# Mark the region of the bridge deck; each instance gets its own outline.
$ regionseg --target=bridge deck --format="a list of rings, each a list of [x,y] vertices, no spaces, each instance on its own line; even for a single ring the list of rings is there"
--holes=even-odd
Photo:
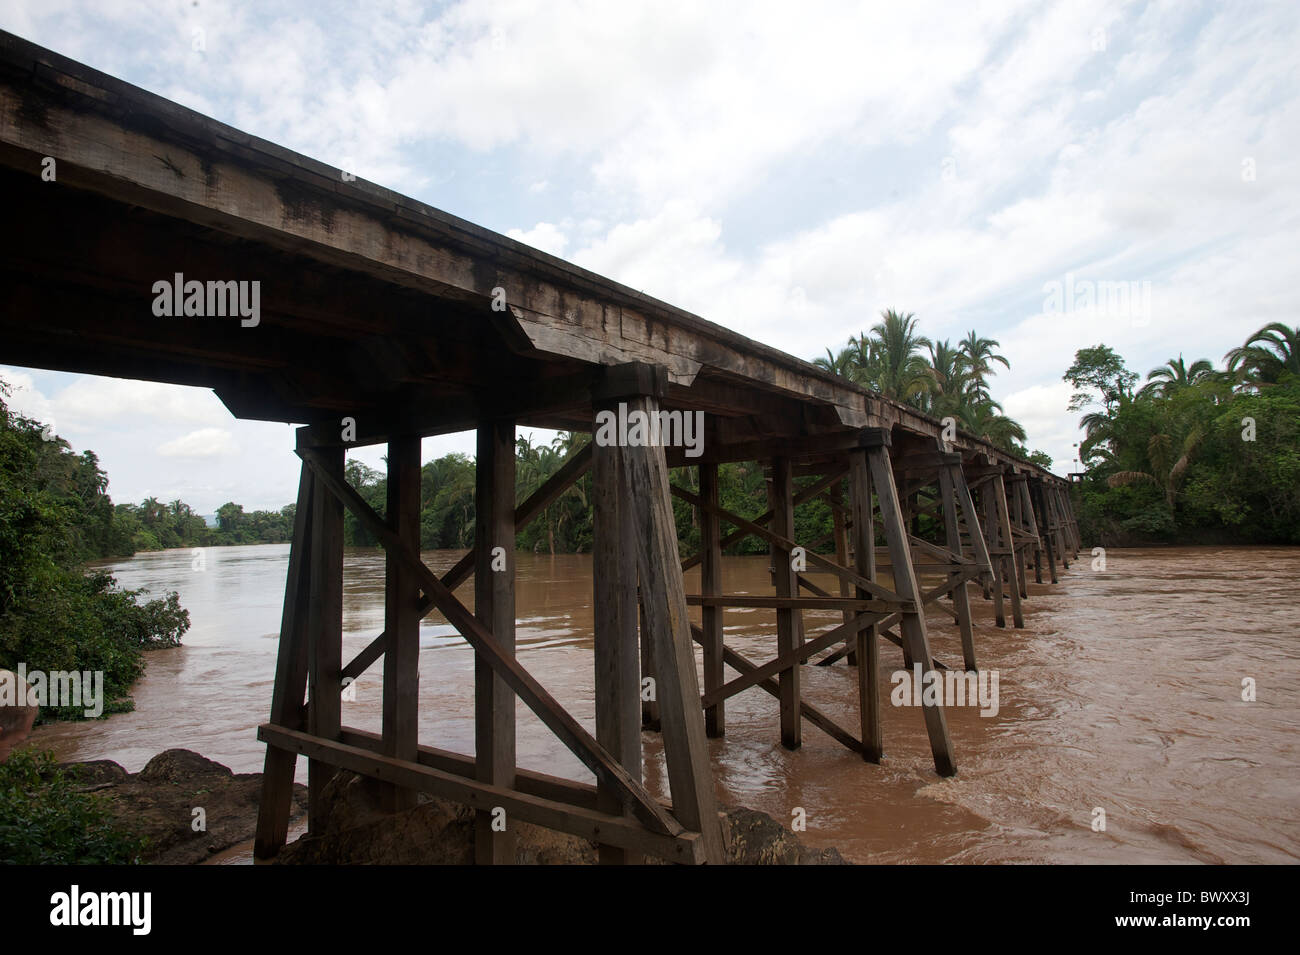
[[[5,360],[29,366],[212,387],[237,417],[305,423],[355,416],[366,436],[368,422],[400,420],[424,435],[471,428],[481,413],[511,412],[524,424],[583,430],[591,427],[590,380],[593,367],[639,361],[667,368],[665,407],[708,411],[706,447],[752,439],[806,436],[862,427],[896,427],[922,436],[939,434],[940,422],[788,355],[545,253],[240,131],[5,33],[0,33],[0,181],[12,227],[3,232],[4,308],[0,313]],[[154,283],[178,274],[188,281],[260,281],[260,321],[248,328],[237,318],[156,317]],[[1011,463],[1012,457],[963,433],[956,446]],[[42,179],[46,156],[54,159],[54,182]],[[495,289],[503,289],[505,310],[492,309]]]

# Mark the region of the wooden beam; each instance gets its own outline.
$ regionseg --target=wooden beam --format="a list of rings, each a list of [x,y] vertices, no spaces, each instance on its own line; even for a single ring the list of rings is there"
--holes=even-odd
[[[856,633],[853,655],[856,659],[862,751],[864,760],[879,764],[883,754],[883,734],[880,714],[879,683],[879,627],[870,626]],[[855,450],[849,454],[849,487],[852,512],[853,544],[857,576],[874,581],[877,574],[873,512],[871,471],[865,450]],[[867,597],[867,592],[859,588],[858,597]]]
[[[893,603],[905,602],[899,595],[812,551],[805,552],[809,564],[847,580],[852,584],[883,600]],[[732,523],[752,535],[757,536],[771,544],[788,551],[797,545],[787,537],[772,532],[720,507],[712,508],[721,519]],[[687,490],[673,485],[670,491],[673,495],[698,507],[707,507],[698,496]]]
[[[421,593],[418,580],[394,554],[385,554],[385,631],[388,636],[384,664],[382,716],[384,755],[400,760],[415,760],[418,744],[418,714],[420,602]],[[420,465],[421,439],[415,436],[405,436],[389,441],[387,460],[387,519],[392,532],[409,547],[418,552],[420,539],[421,472]],[[395,812],[415,807],[417,791],[385,787],[382,794],[383,805],[389,811]]]
[[[509,419],[482,420],[477,431],[475,555],[475,615],[486,631],[491,632],[500,651],[512,657],[515,649],[515,537],[514,506],[515,484],[515,424]],[[511,790],[516,766],[515,723],[515,695],[484,653],[475,654],[475,746],[478,782]],[[517,837],[506,816],[504,831],[499,828],[503,821],[489,807],[476,813],[475,842],[477,864],[515,864]]]
[[[860,615],[788,651],[784,651],[777,657],[716,689],[705,693],[702,698],[702,703],[705,708],[730,697],[773,675],[793,669],[818,652],[854,635],[863,628],[874,626],[886,627],[898,622],[901,616],[897,613],[874,613]]]
[[[974,644],[970,600],[966,577],[960,574],[950,574],[948,579],[953,588],[953,602],[958,624],[965,668],[969,671],[978,670]],[[962,550],[953,469],[960,470],[960,464],[944,464],[939,471],[940,494],[943,512],[946,540],[949,550],[961,556]]]
[[[343,523],[343,506],[335,496],[321,492],[320,482],[324,480],[343,482],[344,452],[341,447],[316,451],[315,489],[312,498],[312,542],[308,634],[308,667],[309,679],[308,732],[317,738],[336,739],[341,726]],[[336,773],[335,767],[318,759],[308,763],[309,815],[309,832],[318,834],[324,824],[322,791]]]
[[[512,653],[504,653],[495,638],[418,557],[390,532],[386,524],[347,482],[327,468],[319,452],[299,446],[297,454],[310,464],[319,483],[347,506],[386,549],[396,550],[420,578],[422,588],[435,599],[436,606],[476,652],[488,658],[496,671],[563,744],[597,776],[617,783],[637,817],[657,832],[673,835],[681,831],[681,826],[659,806],[639,782],[632,779],[610,755],[518,662]]]
[[[802,642],[801,613],[800,606],[803,600],[824,598],[797,598],[797,586],[790,548],[773,541],[771,554],[776,594],[779,599],[776,616],[778,658],[793,654]],[[780,732],[783,745],[789,749],[797,749],[802,743],[802,721],[800,715],[800,664],[780,670],[778,681],[780,692]],[[776,536],[792,542],[794,537],[793,477],[789,457],[776,457],[772,463],[772,497],[774,516],[772,528]]]
[[[642,780],[642,759],[640,735],[640,665],[638,653],[638,617],[636,548],[631,510],[630,489],[625,479],[620,448],[614,445],[595,447],[592,458],[594,689],[596,738],[632,778]],[[598,782],[598,808],[605,813],[627,814],[617,788]],[[622,847],[602,843],[598,852],[601,864],[635,864],[642,860]]]
[[[701,534],[701,591],[706,598],[721,595],[723,586],[723,568],[720,523],[715,510],[708,508],[698,508],[697,513]],[[703,675],[706,694],[718,689],[723,683],[724,612],[721,606],[705,605],[702,611],[703,651]],[[700,498],[714,509],[719,504],[718,467],[716,463],[709,462],[699,465]],[[720,700],[705,709],[706,736],[714,738],[725,736],[725,703]]]
[[[301,729],[308,670],[307,625],[311,594],[310,579],[311,532],[313,525],[313,475],[305,462],[301,469],[288,567],[270,719],[272,723],[292,729]],[[296,755],[274,747],[267,747],[254,848],[255,859],[269,859],[276,855],[286,842],[296,764]]]
[[[911,567],[905,527],[890,464],[888,448],[884,445],[868,449],[867,457],[885,525],[887,543],[892,563],[895,587],[905,599],[913,601],[913,610],[904,612],[900,626],[905,644],[909,645],[911,658],[921,662],[925,672],[929,672],[931,658],[924,615],[919,599],[918,587]],[[936,770],[940,776],[951,776],[957,772],[943,708],[937,705],[923,705],[923,710]]]
[[[627,484],[631,488],[641,592],[646,625],[651,640],[664,749],[675,814],[682,826],[701,833],[705,858],[714,865],[725,861],[723,837],[718,818],[702,710],[699,705],[699,686],[680,564],[667,466],[662,447],[623,447]],[[629,398],[629,416],[634,410],[650,415],[657,413],[658,402],[651,396]]]
[[[695,832],[656,833],[622,817],[474,780],[418,762],[397,760],[357,746],[267,724],[258,727],[258,738],[270,745],[293,751],[394,785],[427,792],[490,814],[495,807],[505,809],[507,817],[680,863],[699,863],[706,859],[701,837]]]
[[[801,700],[800,705],[801,716],[836,740],[855,752],[862,752],[862,743],[841,727],[825,714],[805,700]],[[731,648],[723,648],[726,665],[742,673],[750,673],[757,666]],[[776,680],[769,678],[760,681],[757,685],[771,696],[779,700],[780,696],[779,686]],[[701,631],[692,624],[692,633],[697,642],[701,639]]]

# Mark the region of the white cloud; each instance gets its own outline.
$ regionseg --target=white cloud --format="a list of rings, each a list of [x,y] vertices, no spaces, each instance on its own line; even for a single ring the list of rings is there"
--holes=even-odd
[[[238,454],[239,450],[230,432],[219,428],[205,428],[187,434],[160,445],[157,450],[158,455],[165,457],[194,458],[215,458]]]

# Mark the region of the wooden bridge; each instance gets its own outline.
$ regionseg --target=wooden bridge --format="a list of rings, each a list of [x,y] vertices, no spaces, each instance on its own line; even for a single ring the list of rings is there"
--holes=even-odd
[[[1064,480],[964,433],[947,436],[941,422],[790,356],[524,245],[234,129],[14,37],[0,33],[0,178],[7,215],[0,287],[0,360],[19,365],[212,388],[235,417],[296,423],[301,474],[270,720],[258,730],[268,749],[256,854],[270,858],[285,842],[296,757],[308,757],[311,829],[322,825],[321,789],[340,767],[383,780],[389,808],[410,807],[426,791],[479,809],[476,850],[481,863],[514,861],[514,833],[492,831],[492,811],[599,842],[602,861],[721,862],[725,854],[705,736],[725,733],[727,699],[755,687],[773,696],[784,746],[799,747],[805,723],[843,743],[847,759],[881,760],[881,648],[927,670],[934,667],[924,611],[951,614],[960,629],[965,668],[977,667],[970,588],[988,595],[997,624],[1021,626],[1028,570],[1051,579],[1081,547]],[[514,534],[588,470],[594,493],[595,734],[588,732],[515,659]],[[475,549],[441,578],[419,559],[420,438],[477,429]],[[514,466],[518,425],[593,432],[596,414],[623,406],[627,412],[704,412],[703,449],[591,442],[525,502],[516,502]],[[475,755],[421,746],[416,734],[419,621],[436,608],[475,649]],[[353,661],[342,659],[343,511],[349,509],[387,550],[385,630]],[[520,698],[595,775],[594,786],[516,768],[514,700]],[[816,662],[857,667],[859,725],[841,727],[801,693],[800,670]],[[770,511],[752,521],[719,506],[718,464],[760,460],[770,471]],[[773,554],[773,596],[728,593],[721,551],[746,534],[764,540]],[[778,624],[773,658],[748,660],[723,643],[723,607],[771,608]],[[387,443],[387,516],[378,516],[343,478],[346,446]],[[341,725],[342,685],[375,664],[383,668],[383,733],[374,735]],[[640,767],[643,724],[662,731],[672,805],[646,791]],[[831,540],[796,541],[793,509],[820,496],[835,514]],[[958,768],[941,705],[921,708],[938,774]],[[683,560],[673,521],[673,494],[698,509],[703,548]],[[841,611],[843,623],[818,634],[805,632],[804,611]],[[672,468],[698,468],[698,494],[670,483]],[[926,541],[913,532],[918,514],[934,517],[943,539]],[[256,311],[236,312],[236,284],[257,289]],[[701,565],[701,594],[687,595],[680,570]],[[655,701],[641,704],[642,675],[654,677]],[[455,594],[473,576],[474,613]],[[698,677],[695,643],[703,649],[703,688]]]

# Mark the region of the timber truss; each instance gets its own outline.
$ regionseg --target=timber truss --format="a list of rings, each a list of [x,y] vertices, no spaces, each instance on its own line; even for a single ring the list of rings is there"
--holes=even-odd
[[[271,858],[285,843],[296,757],[308,758],[309,833],[323,826],[322,789],[340,768],[384,782],[385,803],[393,812],[414,806],[419,792],[439,795],[477,809],[476,854],[479,863],[511,863],[516,856],[513,832],[493,830],[492,813],[588,838],[599,845],[601,862],[629,863],[651,856],[681,864],[725,861],[724,830],[714,796],[706,739],[725,735],[727,699],[755,687],[776,698],[782,745],[797,749],[805,720],[869,762],[879,763],[884,751],[880,720],[881,643],[899,647],[905,667],[947,669],[931,652],[925,611],[950,614],[959,629],[965,670],[977,669],[970,585],[982,588],[1001,627],[1009,600],[1014,626],[1022,627],[1027,565],[1032,560],[1038,584],[1079,549],[1066,489],[982,454],[963,455],[936,441],[894,453],[891,430],[873,427],[797,445],[774,440],[763,459],[770,475],[768,512],[750,520],[719,505],[719,463],[756,448],[711,448],[696,466],[698,493],[670,481],[670,463],[687,466],[664,448],[586,444],[524,502],[515,505],[514,420],[492,417],[478,426],[475,547],[441,577],[421,562],[418,549],[420,436],[388,437],[388,517],[379,516],[343,478],[344,447],[317,441],[318,430],[300,428],[297,450],[302,466],[271,717],[258,731],[268,748],[255,854]],[[515,658],[514,535],[589,471],[592,475],[596,726],[592,736]],[[475,756],[420,745],[416,734],[419,620],[437,609],[475,650]],[[386,550],[385,629],[351,661],[341,659],[343,511],[347,510]],[[595,786],[517,768],[513,708],[518,697],[596,777]],[[801,667],[843,662],[857,669],[859,725],[845,728],[802,696]],[[645,365],[610,367],[590,392],[593,415],[617,403],[652,416],[660,409],[663,376]],[[776,656],[755,661],[724,645],[722,614],[726,607],[767,608],[777,616]],[[766,543],[772,557],[773,596],[726,592],[722,552],[751,535]],[[376,735],[341,725],[342,687],[383,658],[383,732]],[[644,728],[662,732],[672,803],[658,801],[643,785],[640,735]],[[950,777],[958,767],[941,705],[921,707],[937,774]],[[834,529],[825,539],[800,543],[795,538],[794,508],[817,499],[830,507]],[[681,558],[671,503],[673,495],[697,509],[702,545],[698,555]],[[805,631],[804,611],[841,612],[843,621],[815,635]],[[701,566],[701,594],[685,594],[683,572]],[[473,576],[474,613],[454,593]],[[641,680],[655,680],[654,700],[642,701]],[[695,644],[703,648],[703,688],[697,679]],[[834,593],[815,582],[813,574],[834,579]],[[700,626],[689,620],[692,606],[700,608]]]

